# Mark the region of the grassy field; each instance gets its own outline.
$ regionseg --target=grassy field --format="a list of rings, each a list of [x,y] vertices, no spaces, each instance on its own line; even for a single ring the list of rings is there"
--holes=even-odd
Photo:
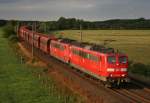
[[[25,64],[21,64],[20,61],[20,60],[14,52],[13,49],[10,48],[10,43],[9,45],[8,39],[2,37],[3,32],[2,31],[0,28],[0,103],[76,103],[77,97],[78,96],[74,95],[73,94],[66,91],[61,90],[61,91],[58,89],[54,81],[49,77],[43,76],[39,79],[37,75],[37,74],[41,73],[42,68],[40,68],[29,66]],[[42,80],[43,81],[47,80],[47,84],[43,84]]]
[[[90,42],[104,45],[104,41],[109,41],[111,42],[106,42],[106,46],[109,47],[113,47],[124,53],[126,53],[129,57],[129,59],[135,62],[139,62],[148,65],[150,64],[150,30],[83,30],[83,41],[86,42]],[[78,30],[64,30],[66,31],[53,32],[58,36],[60,36],[62,32],[63,33],[63,37],[65,37],[73,39],[80,40],[80,31]]]

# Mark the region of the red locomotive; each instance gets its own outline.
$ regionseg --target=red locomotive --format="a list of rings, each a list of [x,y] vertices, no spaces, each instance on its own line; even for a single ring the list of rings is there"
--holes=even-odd
[[[37,48],[38,48],[45,53],[46,53],[64,62],[69,64],[78,69],[102,81],[107,84],[117,84],[124,83],[128,82],[128,59],[127,55],[119,53],[116,53],[113,48],[107,48],[103,46],[92,44],[86,43],[82,43],[74,40],[66,39],[57,39],[52,36],[46,36],[46,35],[33,32],[27,29],[27,27],[21,27],[20,30],[20,38],[30,44],[32,44]]]

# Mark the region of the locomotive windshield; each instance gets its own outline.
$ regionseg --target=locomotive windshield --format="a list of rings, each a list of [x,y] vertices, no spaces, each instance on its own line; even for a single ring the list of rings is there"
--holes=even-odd
[[[127,64],[127,58],[125,57],[119,57],[119,63],[125,64],[126,62]]]
[[[107,59],[108,63],[116,63],[116,57],[114,56],[108,56],[108,61]]]

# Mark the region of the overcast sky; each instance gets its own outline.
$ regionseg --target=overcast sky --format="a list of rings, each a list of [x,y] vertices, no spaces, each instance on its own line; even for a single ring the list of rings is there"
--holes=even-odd
[[[62,16],[67,17],[73,17],[86,20],[91,20],[91,21],[95,20],[99,20],[116,19],[120,19],[137,18],[144,17],[149,19],[150,17],[150,0],[0,0],[0,19],[10,19],[29,20],[56,20],[60,17]]]

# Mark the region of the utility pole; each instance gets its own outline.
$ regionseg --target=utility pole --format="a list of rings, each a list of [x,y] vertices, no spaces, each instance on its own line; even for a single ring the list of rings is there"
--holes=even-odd
[[[45,21],[45,34],[47,31],[47,25]]]
[[[19,22],[17,22],[16,26],[16,30],[15,31],[17,35],[18,39],[19,37]]]
[[[35,21],[32,25],[32,60],[34,57],[34,30],[36,33],[36,23]]]
[[[32,23],[32,60],[34,56],[33,53],[34,53],[33,46],[33,29],[34,27]]]
[[[81,43],[83,39],[82,38],[82,24],[80,24],[80,37]]]
[[[36,24],[37,22],[35,20],[34,29],[35,33],[37,31],[36,28]]]

